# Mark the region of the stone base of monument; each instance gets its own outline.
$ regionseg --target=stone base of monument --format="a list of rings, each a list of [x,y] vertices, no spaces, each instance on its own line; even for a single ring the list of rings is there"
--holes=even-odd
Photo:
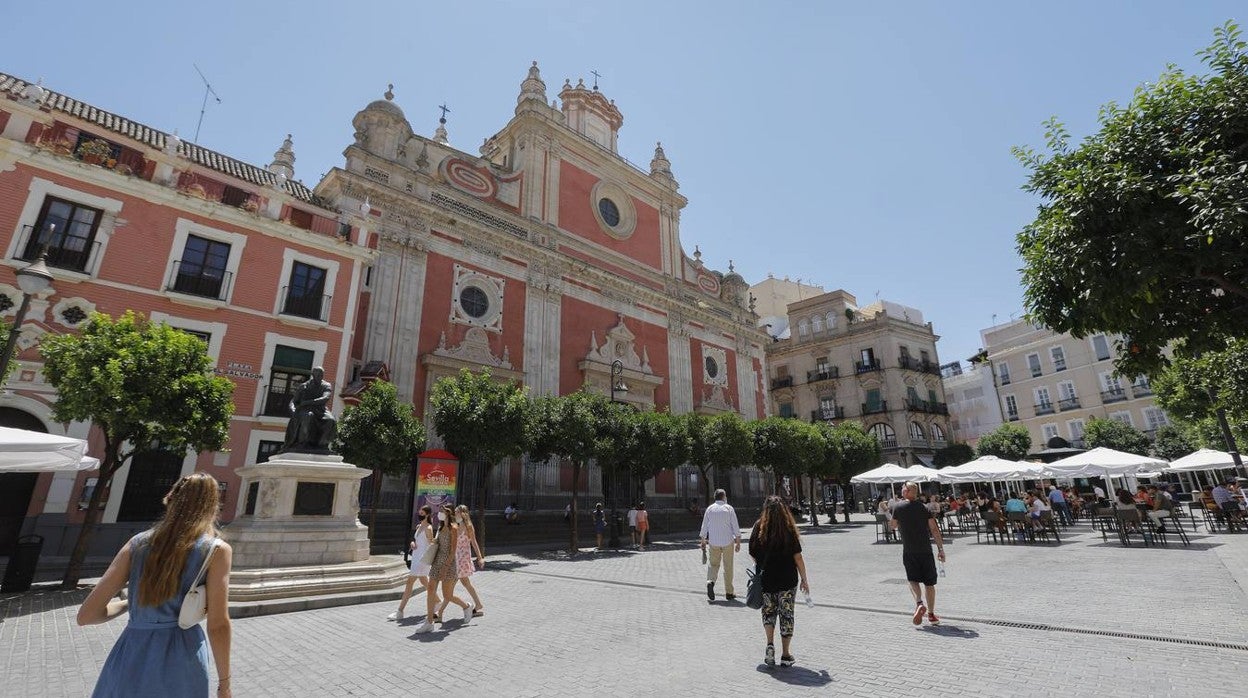
[[[390,556],[370,558],[367,527],[358,521],[360,481],[371,472],[344,462],[340,456],[299,453],[288,453],[272,457],[268,462],[239,469],[241,495],[235,519],[223,528],[222,536],[234,549],[230,591],[232,615],[252,615],[248,613],[236,613],[235,605],[269,601],[341,597],[344,602],[357,603],[356,597],[390,596],[407,574],[401,558]],[[320,603],[306,607],[340,604]]]

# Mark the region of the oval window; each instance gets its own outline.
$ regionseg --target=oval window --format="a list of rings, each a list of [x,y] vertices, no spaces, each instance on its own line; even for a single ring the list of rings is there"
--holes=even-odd
[[[719,369],[717,363],[713,357],[707,356],[705,359],[705,368],[707,376],[713,379],[717,377]]]
[[[460,306],[468,316],[475,318],[481,318],[486,314],[489,308],[489,300],[487,294],[481,289],[475,286],[466,286],[461,291],[459,298]]]
[[[608,198],[601,198],[598,203],[599,212],[603,220],[608,226],[613,228],[618,226],[621,218],[619,209],[615,202]]]

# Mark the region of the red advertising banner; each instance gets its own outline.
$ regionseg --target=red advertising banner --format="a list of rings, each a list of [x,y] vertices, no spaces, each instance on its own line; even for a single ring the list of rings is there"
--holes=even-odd
[[[423,506],[428,505],[436,513],[443,504],[455,505],[458,461],[453,454],[443,450],[431,450],[423,453],[418,457],[417,483],[415,497],[414,515]]]

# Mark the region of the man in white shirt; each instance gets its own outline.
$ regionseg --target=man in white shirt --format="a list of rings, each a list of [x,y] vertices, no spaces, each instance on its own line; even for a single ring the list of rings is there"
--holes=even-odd
[[[635,504],[630,507],[627,513],[627,522],[630,529],[630,534],[633,547],[637,546],[637,509]]]
[[[740,551],[741,537],[739,522],[733,507],[726,502],[726,492],[718,488],[715,492],[715,502],[705,510],[700,535],[700,546],[703,551],[710,545],[710,553],[707,582],[707,595],[710,602],[715,600],[714,585],[722,562],[724,569],[725,596],[729,601],[736,598],[733,582],[734,562],[734,553]]]

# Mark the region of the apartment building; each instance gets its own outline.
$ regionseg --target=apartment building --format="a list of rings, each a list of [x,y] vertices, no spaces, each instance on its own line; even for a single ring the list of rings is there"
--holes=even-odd
[[[993,372],[987,362],[969,362],[964,366],[960,361],[941,366],[942,380],[948,405],[951,435],[951,441],[966,443],[973,447],[977,445],[979,438],[1000,426],[1004,420],[994,380]]]
[[[857,420],[881,442],[884,460],[902,464],[929,463],[935,450],[946,446],[949,422],[936,349],[937,337],[919,310],[883,300],[860,308],[854,296],[843,289],[789,302],[783,324],[787,326],[767,348],[772,414],[832,423],[847,419]],[[771,283],[768,291],[779,287]]]
[[[1099,333],[1082,340],[1018,320],[980,331],[999,397],[1001,413],[1005,421],[1025,425],[1031,433],[1034,449],[1039,450],[1053,437],[1060,437],[1082,448],[1085,424],[1092,418],[1114,419],[1130,424],[1150,436],[1160,427],[1169,423],[1164,411],[1155,404],[1151,387],[1145,376],[1129,378],[1116,375],[1114,367],[1117,337]]]

